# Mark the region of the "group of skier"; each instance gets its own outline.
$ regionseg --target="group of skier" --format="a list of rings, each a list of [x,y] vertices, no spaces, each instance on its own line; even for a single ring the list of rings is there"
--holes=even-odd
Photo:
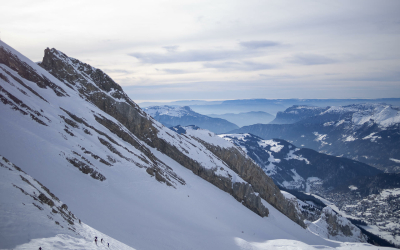
[[[97,245],[97,241],[98,239],[97,238],[99,237],[95,236],[94,240],[96,245]],[[104,244],[105,242],[102,237],[101,239],[101,243]],[[41,246],[40,248],[39,246],[39,250],[42,250]],[[108,248],[109,247],[109,243],[107,243]]]
[[[94,240],[97,246],[97,237],[96,235]],[[103,242],[103,238],[101,238],[101,243],[104,244]],[[109,243],[107,243],[108,248],[109,247]],[[105,241],[104,240],[104,242],[105,242]]]

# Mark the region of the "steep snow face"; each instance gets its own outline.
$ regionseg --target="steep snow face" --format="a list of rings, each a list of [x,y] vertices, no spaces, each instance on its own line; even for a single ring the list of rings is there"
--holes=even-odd
[[[217,146],[224,148],[228,148],[236,146],[234,144],[221,138],[222,137],[217,136],[212,132],[211,131],[191,126],[187,126],[185,127],[186,135],[195,137],[200,139],[212,145]]]
[[[112,248],[126,250],[133,249],[126,245],[96,230],[85,224],[79,219],[69,210],[67,205],[61,201],[47,188],[27,174],[20,168],[12,163],[4,157],[0,156],[0,181],[1,185],[0,194],[2,198],[0,214],[0,247],[10,249],[39,249],[40,246],[44,249],[95,249],[108,247],[107,242]],[[98,237],[98,245],[94,244],[94,236]]]
[[[178,240],[178,247],[189,248],[201,236],[204,243],[197,246],[199,250],[212,247],[235,249],[235,242],[226,241],[234,231],[239,231],[239,225],[229,225],[225,223],[231,220],[227,218],[219,227],[206,218],[211,207],[220,201],[226,202],[222,210],[218,209],[211,213],[217,215],[222,211],[232,210],[232,206],[239,206],[238,214],[247,213],[243,218],[255,216],[259,221],[261,233],[264,227],[260,217],[239,203],[228,193],[224,192],[200,178],[180,164],[146,144],[117,120],[91,103],[84,100],[98,94],[103,98],[109,98],[92,78],[84,79],[92,84],[81,86],[82,81],[62,83],[38,66],[2,43],[1,66],[1,136],[0,153],[25,169],[27,173],[40,180],[53,191],[75,211],[83,221],[112,235],[131,246],[138,246],[143,249],[175,249]],[[163,147],[176,148],[181,154],[174,157],[179,160],[184,156],[200,166],[199,173],[209,175],[216,180],[230,180],[231,185],[244,182],[242,178],[235,173],[222,161],[196,140],[174,133],[138,110],[139,117],[149,119],[153,127],[148,127],[150,137],[140,134],[147,142],[165,143]],[[227,237],[216,237],[225,227],[232,228]],[[24,71],[35,73],[35,79],[27,80]],[[121,104],[110,102],[110,106],[124,107],[129,101],[124,100]],[[197,229],[189,230],[185,225],[197,225]],[[188,205],[187,198],[199,197]],[[13,62],[7,64],[6,58],[12,58]],[[190,213],[196,214],[196,218],[191,218]],[[205,190],[208,198],[203,199]],[[189,184],[186,177],[193,181]],[[202,206],[198,204],[210,204]]]

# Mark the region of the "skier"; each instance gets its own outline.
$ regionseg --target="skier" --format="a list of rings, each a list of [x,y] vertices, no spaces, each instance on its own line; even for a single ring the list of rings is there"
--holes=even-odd
[[[108,246],[109,248],[109,244],[108,242]]]
[[[42,250],[41,246],[40,248],[39,246],[39,250]]]
[[[95,236],[95,242],[97,246],[97,236]]]
[[[101,237],[101,243],[103,243],[103,239]]]

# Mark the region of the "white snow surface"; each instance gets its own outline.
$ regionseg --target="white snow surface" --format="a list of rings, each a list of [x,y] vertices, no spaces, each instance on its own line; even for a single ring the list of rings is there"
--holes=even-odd
[[[400,160],[398,159],[393,158],[389,158],[389,160],[394,161],[392,162],[400,163]]]
[[[19,77],[18,73],[3,65],[0,65],[47,100],[48,102],[38,98],[28,90],[10,77],[7,82],[0,78],[1,87],[25,103],[31,109],[48,118],[39,117],[47,126],[38,123],[29,116],[13,110],[7,105],[0,104],[0,154],[18,166],[30,176],[39,181],[62,201],[68,204],[69,210],[82,220],[80,236],[57,231],[50,225],[45,216],[35,223],[38,207],[28,206],[28,212],[19,211],[21,200],[3,186],[14,179],[5,174],[1,175],[1,207],[0,236],[6,235],[11,225],[17,233],[12,249],[37,249],[39,245],[45,249],[107,249],[103,246],[94,246],[93,235],[106,238],[110,243],[110,249],[200,249],[375,249],[379,248],[366,244],[354,244],[337,242],[324,239],[303,229],[283,215],[263,200],[270,211],[269,217],[262,218],[239,203],[230,195],[207,182],[167,156],[145,144],[131,134],[131,136],[149,150],[178,176],[185,180],[185,185],[173,181],[173,187],[160,183],[147,173],[145,168],[150,160],[138,150],[95,121],[94,114],[101,115],[118,124],[116,120],[79,97],[78,93],[67,87],[43,69],[1,41],[0,46],[10,51],[35,70],[65,90],[69,97],[57,97],[52,89],[39,87],[34,83]],[[195,141],[175,133],[155,122],[160,136],[197,161],[207,168],[226,167],[224,163]],[[77,128],[67,127],[75,135],[73,136],[64,131],[66,124],[60,116],[69,117],[60,107],[83,119],[97,130],[106,134],[120,145],[115,147],[125,158],[113,153],[100,143],[98,137],[109,140],[92,129],[90,135],[84,132],[81,123]],[[94,169],[106,177],[104,181],[95,180],[67,162],[65,158],[75,156],[74,151],[82,155],[92,164]],[[111,166],[107,166],[91,155],[84,152],[83,148],[106,160],[111,158],[115,160]],[[17,223],[12,219],[25,215],[26,223]],[[0,248],[4,248],[8,238],[1,238]],[[38,236],[31,233],[42,230],[46,235]],[[225,170],[218,174],[226,175]],[[0,73],[7,75],[1,68]],[[32,228],[25,228],[28,223]]]
[[[280,152],[284,147],[284,145],[280,145],[279,142],[277,142],[273,140],[263,140],[257,143],[262,147],[264,147],[268,145],[271,146],[270,150],[276,153]]]
[[[378,139],[381,139],[382,137],[374,135],[377,133],[375,132],[371,133],[370,135],[366,136],[363,138],[361,139],[365,140],[370,139],[371,142],[375,142],[377,138]]]
[[[297,148],[293,150],[290,150],[285,159],[288,160],[294,159],[297,160],[301,161],[305,161],[306,164],[310,164],[309,160],[305,158],[301,155],[295,155],[294,152],[298,151],[301,149]]]
[[[350,185],[348,188],[353,191],[357,190],[359,188],[353,185]]]
[[[352,136],[353,135],[347,136],[345,135],[346,138],[342,141],[348,142],[357,140],[358,139]]]

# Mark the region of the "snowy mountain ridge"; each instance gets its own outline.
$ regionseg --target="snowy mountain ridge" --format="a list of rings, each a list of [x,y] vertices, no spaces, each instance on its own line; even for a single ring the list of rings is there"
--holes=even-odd
[[[10,248],[25,249],[40,246],[42,242],[59,249],[98,249],[93,240],[94,235],[107,237],[123,243],[116,245],[111,244],[110,249],[130,249],[123,244],[136,249],[261,249],[299,246],[304,249],[318,249],[322,244],[326,248],[377,248],[367,244],[352,244],[328,241],[304,229],[294,222],[300,216],[266,174],[234,147],[226,147],[219,151],[188,136],[178,134],[168,129],[145,113],[122,91],[121,87],[101,71],[78,61],[60,60],[60,51],[47,49],[40,67],[0,40],[0,137],[0,154],[33,178],[24,177],[32,183],[34,178],[42,183],[40,190],[51,190],[81,222],[99,230],[83,228],[80,236],[70,232],[55,212],[34,199],[33,187],[29,189],[28,195],[10,184],[29,185],[13,171],[1,167],[2,174],[1,191],[8,197],[24,197],[1,202],[9,204],[7,211],[1,206],[0,236],[6,235],[11,225],[15,226],[15,241],[9,241],[7,237],[0,241],[0,248]],[[23,198],[45,209],[38,222],[32,217],[27,217],[31,230],[24,230],[23,224],[17,223],[8,214],[19,217],[24,213],[34,215],[42,210],[34,205],[27,206],[19,203]],[[30,233],[37,229],[45,230],[46,235],[35,236]],[[64,228],[60,227],[46,215],[56,219]],[[25,212],[17,211],[22,206],[26,208]],[[63,231],[59,235],[52,227]]]
[[[190,107],[186,106],[182,107],[174,106],[152,106],[144,109],[144,111],[150,115],[156,120],[160,122],[167,127],[171,127],[179,125],[183,126],[194,125],[207,129],[213,132],[218,133],[229,131],[238,128],[238,126],[224,119],[211,117],[194,112]]]
[[[283,140],[276,139],[266,140],[248,133],[246,134],[222,134],[218,136],[242,148],[264,171],[268,175],[279,185],[286,188],[300,190],[307,192],[320,192],[337,186],[353,178],[366,175],[369,176],[381,173],[381,171],[362,163],[343,158],[339,158],[322,154],[310,149],[303,148],[299,148]]]
[[[398,159],[400,144],[400,112],[398,107],[387,104],[377,103],[370,103],[368,104],[358,104],[342,106],[310,109],[307,107],[294,106],[281,113],[278,113],[277,118],[270,124],[257,124],[243,127],[239,129],[228,132],[231,133],[250,133],[265,139],[272,139],[274,138],[283,139],[299,147],[303,147],[313,149],[320,152],[341,157],[345,157],[362,162],[375,167],[386,172],[391,172],[395,173],[400,171],[400,159]]]
[[[190,115],[196,116],[197,113],[193,112],[190,107],[186,106],[181,106],[183,107],[177,106],[170,106],[164,105],[166,106],[153,106],[142,109],[147,113],[153,117],[157,116],[158,115],[167,115],[175,117],[183,117],[181,116],[192,114]]]
[[[3,139],[0,148],[2,154],[60,196],[83,220],[132,246],[138,244],[145,249],[156,249],[173,239],[166,233],[177,215],[172,215],[160,226],[158,209],[152,207],[151,203],[158,204],[160,196],[151,195],[143,200],[143,188],[158,189],[170,198],[182,199],[181,192],[174,193],[173,189],[182,190],[188,185],[187,179],[193,179],[193,174],[208,185],[212,183],[214,188],[225,191],[220,194],[230,197],[242,207],[258,217],[268,215],[270,206],[262,200],[277,197],[274,202],[285,202],[271,180],[271,185],[255,186],[257,192],[224,162],[197,141],[170,131],[138,108],[130,99],[120,102],[120,98],[114,99],[114,95],[123,96],[117,85],[100,71],[91,67],[81,67],[87,71],[81,74],[78,67],[71,67],[54,55],[59,51],[46,49],[44,61],[40,65],[45,68],[51,64],[53,76],[3,43],[0,49],[1,99],[1,135]],[[184,212],[174,206],[185,203],[181,201],[158,207],[170,207],[167,213]],[[144,231],[139,233],[136,229],[125,230],[134,221],[124,219],[128,217],[134,219],[135,224]],[[155,234],[162,238],[149,246],[148,236]],[[138,214],[134,217],[128,208],[134,206]],[[132,187],[142,190],[137,194],[131,192]],[[115,215],[115,204],[120,211]],[[158,210],[153,213],[149,214],[146,210]],[[164,183],[164,188],[158,186],[158,182]],[[114,214],[113,218],[107,218],[108,214]],[[193,236],[187,235],[189,243]],[[61,78],[63,82],[58,81],[54,76]],[[133,204],[140,204],[145,210]],[[132,238],[132,231],[138,236]],[[224,240],[220,241],[216,245],[223,244]],[[157,223],[161,228],[155,230]]]
[[[319,115],[332,114],[342,114],[351,113],[351,121],[352,124],[360,126],[368,122],[372,121],[377,124],[382,128],[386,128],[395,124],[400,123],[400,108],[391,105],[375,103],[370,103],[366,104],[356,104],[340,107],[330,107]],[[350,122],[346,120],[344,121]]]

